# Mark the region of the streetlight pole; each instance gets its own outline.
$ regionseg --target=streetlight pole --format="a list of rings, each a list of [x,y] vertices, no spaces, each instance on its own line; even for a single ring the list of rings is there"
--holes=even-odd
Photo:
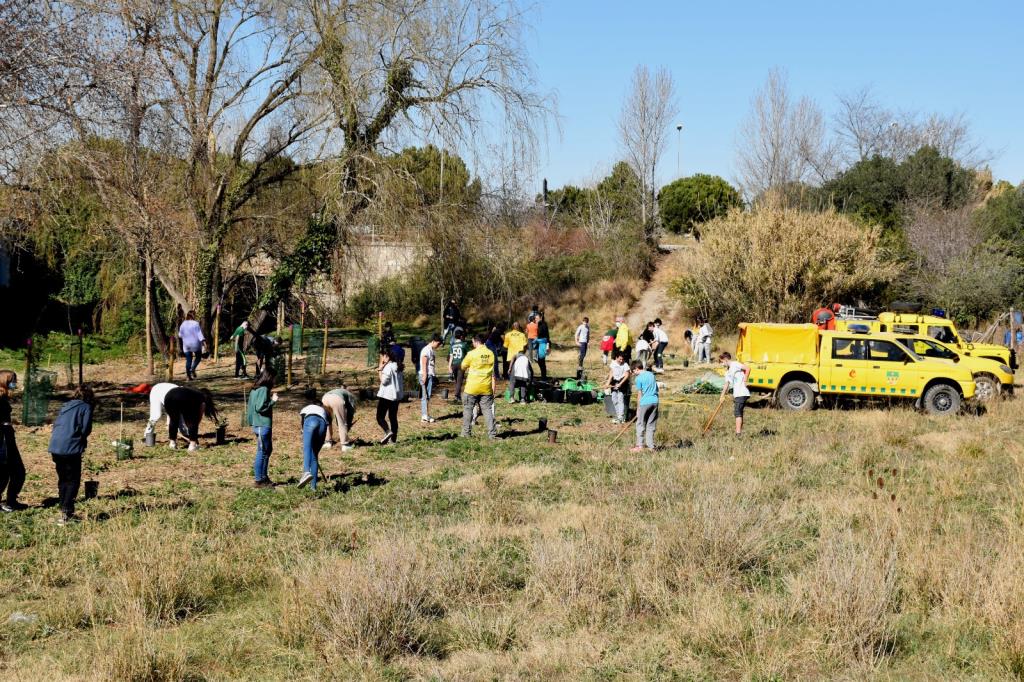
[[[677,178],[681,178],[681,136],[682,124],[678,123],[676,126],[677,134]]]

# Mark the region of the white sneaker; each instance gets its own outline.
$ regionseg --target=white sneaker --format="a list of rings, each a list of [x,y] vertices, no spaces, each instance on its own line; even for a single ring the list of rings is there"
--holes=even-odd
[[[435,419],[431,417],[427,416],[423,416],[422,418],[421,416],[421,421],[427,423],[434,423]]]
[[[297,487],[301,488],[307,485],[313,480],[313,475],[309,472],[304,472],[300,478],[298,482]]]
[[[177,448],[176,442],[174,441],[170,441],[168,444],[168,448],[172,450]]]
[[[392,433],[389,431],[380,439],[379,443],[382,444],[386,444],[392,437]]]
[[[354,449],[354,445],[345,444],[341,444],[340,447],[343,452],[350,451]]]
[[[188,447],[188,452],[194,452],[199,450],[200,446],[196,443],[190,443]]]
[[[333,441],[329,440],[328,440],[324,442],[324,447],[328,448],[328,449],[333,447],[334,445]]]

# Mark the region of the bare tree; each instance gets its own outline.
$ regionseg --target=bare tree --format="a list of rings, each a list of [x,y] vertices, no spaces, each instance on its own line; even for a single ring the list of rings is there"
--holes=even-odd
[[[930,146],[968,168],[978,168],[991,160],[992,154],[984,150],[972,134],[969,121],[963,113],[946,115],[894,110],[881,106],[869,88],[864,88],[838,97],[839,106],[834,118],[834,123],[843,158],[848,165],[875,156],[889,157],[900,163],[923,146]]]
[[[740,128],[737,155],[741,186],[748,199],[753,199],[770,190],[782,189],[795,183],[821,182],[828,179],[834,171],[835,148],[829,139],[822,112],[815,102],[805,97],[793,102],[784,73],[774,68],[769,73],[766,83],[752,98],[750,113]]]
[[[325,183],[334,189],[324,213],[328,224],[313,224],[292,255],[282,259],[260,304],[268,311],[294,284],[314,274],[348,228],[372,215],[374,209],[388,200],[379,173],[388,171],[379,156],[388,144],[404,136],[438,133],[452,145],[477,150],[487,139],[486,132],[496,121],[522,156],[528,155],[537,142],[537,126],[545,121],[552,102],[538,93],[521,35],[524,13],[515,2],[493,0],[313,0],[309,14],[310,28],[321,44],[311,76],[331,112],[332,130],[340,132],[342,146],[336,161],[325,165]]]
[[[655,239],[656,213],[656,176],[658,164],[665,150],[669,131],[679,111],[676,88],[672,75],[667,69],[660,68],[653,76],[645,65],[638,65],[634,71],[630,86],[622,106],[617,124],[620,141],[626,159],[641,181],[641,194],[640,199],[641,217],[646,237],[650,240]]]

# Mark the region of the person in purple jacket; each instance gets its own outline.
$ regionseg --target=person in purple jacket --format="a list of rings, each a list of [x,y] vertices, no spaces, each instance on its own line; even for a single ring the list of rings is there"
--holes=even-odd
[[[196,371],[200,363],[204,351],[205,339],[199,324],[195,319],[195,311],[189,310],[179,329],[178,335],[181,340],[186,362],[186,377],[193,381],[196,377]]]

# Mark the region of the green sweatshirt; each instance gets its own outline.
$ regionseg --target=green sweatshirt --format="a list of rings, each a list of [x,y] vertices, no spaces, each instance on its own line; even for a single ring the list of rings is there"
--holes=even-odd
[[[247,416],[249,423],[252,427],[268,427],[272,426],[274,401],[272,401],[270,390],[266,387],[261,387],[250,391],[247,409]]]

